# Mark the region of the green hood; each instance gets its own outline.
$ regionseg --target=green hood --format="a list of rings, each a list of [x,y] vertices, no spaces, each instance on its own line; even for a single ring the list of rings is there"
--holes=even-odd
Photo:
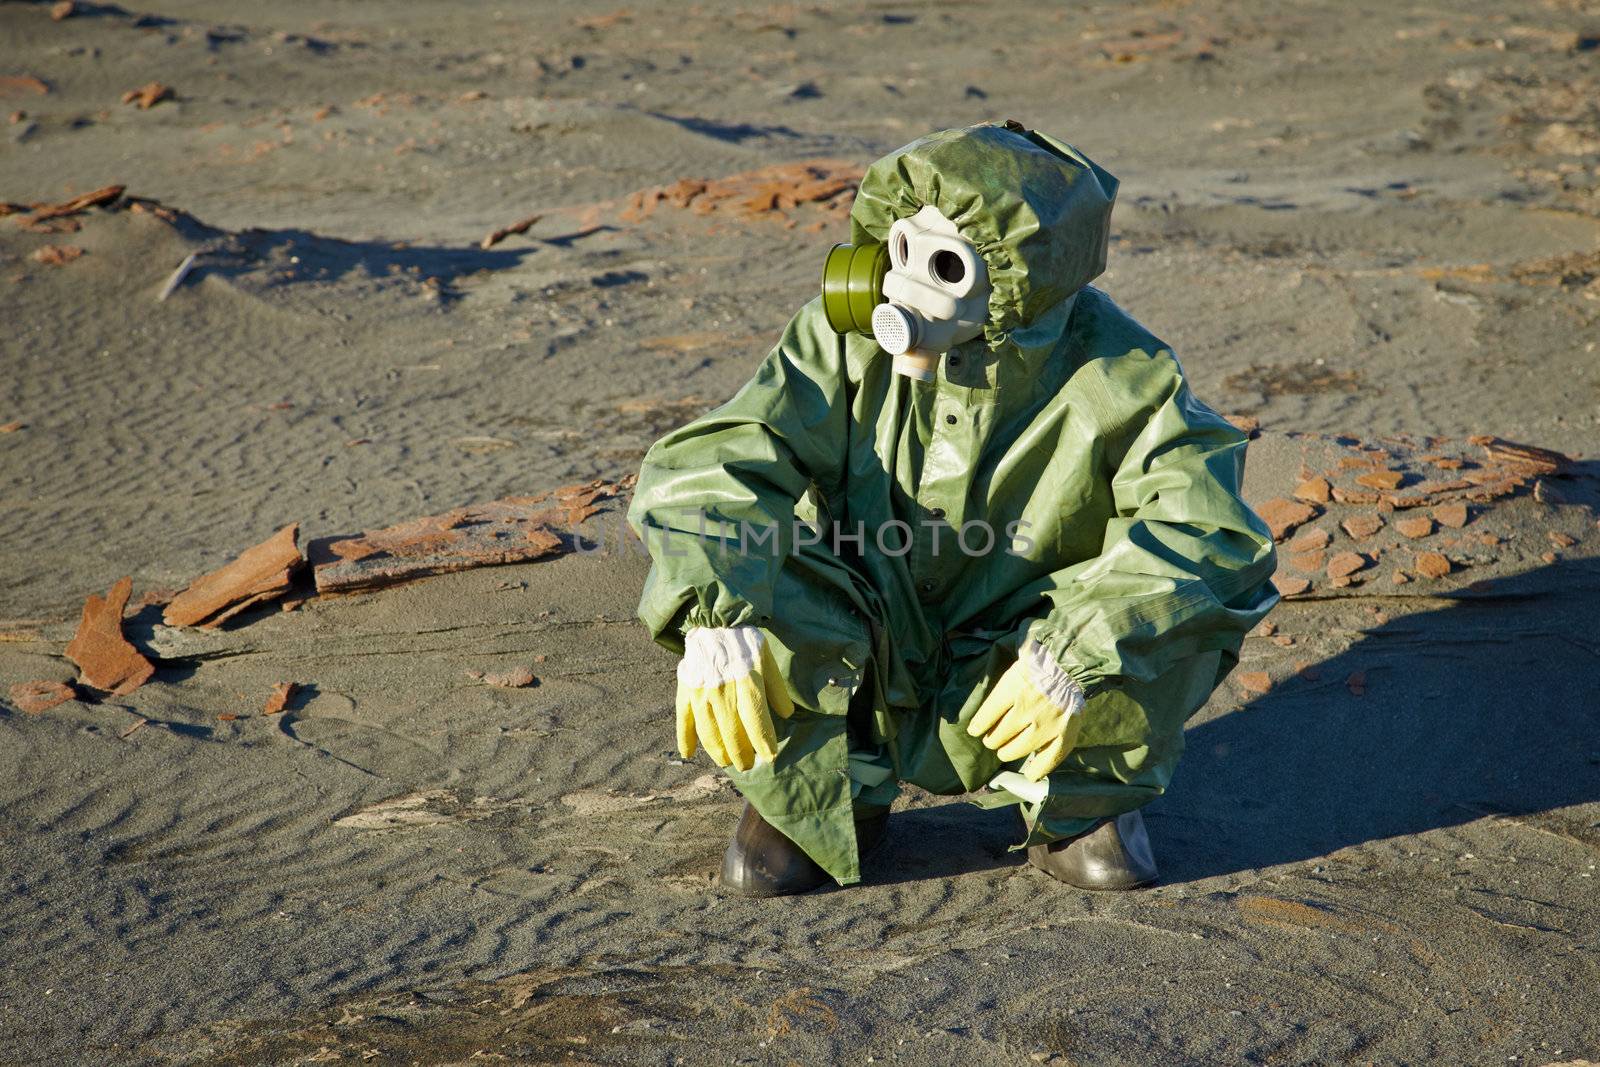
[[[929,204],[938,208],[985,259],[993,289],[985,338],[995,348],[1015,329],[1028,326],[1098,276],[1105,269],[1110,217],[1118,181],[1071,146],[1011,122],[943,131],[920,139],[875,162],[865,174],[851,212],[852,244],[885,243],[890,225]]]

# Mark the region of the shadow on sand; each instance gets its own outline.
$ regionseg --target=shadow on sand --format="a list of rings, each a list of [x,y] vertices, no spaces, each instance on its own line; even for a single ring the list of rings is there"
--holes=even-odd
[[[225,275],[256,270],[267,261],[274,265],[282,282],[333,281],[355,272],[374,277],[404,276],[413,280],[438,285],[445,296],[452,295],[452,285],[460,278],[482,271],[512,267],[537,250],[534,246],[486,250],[475,247],[417,245],[380,241],[347,241],[297,229],[248,229],[239,232],[234,240],[247,252],[244,256],[220,255],[206,262],[203,269]]]
[[[1348,846],[1470,822],[1488,815],[1529,815],[1600,798],[1600,561],[1574,559],[1494,582],[1489,592],[1452,597],[1448,606],[1372,626],[1344,653],[1316,664],[1316,678],[1277,678],[1272,692],[1188,730],[1186,754],[1166,795],[1145,810],[1165,885],[1319,858]],[[1019,837],[1012,810],[984,811],[954,799],[945,805],[896,814],[889,843],[866,864],[865,880],[878,884],[946,877],[1023,862],[1021,854],[1006,850]],[[1355,672],[1365,672],[1366,689],[1359,697],[1345,683]],[[1280,613],[1275,620],[1292,632],[1295,624]]]
[[[1318,664],[1318,680],[1291,679],[1236,712],[1190,727],[1185,756],[1166,796],[1150,807],[1150,825],[1166,881],[1180,881],[1311,859],[1364,842],[1456,825],[1494,814],[1529,815],[1600,798],[1600,560],[1560,561],[1516,577],[1499,579],[1485,595],[1462,595],[1440,610],[1398,618],[1373,628],[1344,653]],[[1354,672],[1365,672],[1366,692],[1356,697],[1345,683]]]
[[[232,279],[253,275],[273,286],[307,282],[332,282],[357,274],[377,278],[397,277],[436,287],[442,300],[458,297],[453,285],[464,276],[517,266],[543,244],[565,246],[611,227],[593,226],[509,248],[483,249],[475,245],[458,246],[419,244],[379,240],[347,240],[296,228],[267,229],[251,228],[233,232],[216,228],[184,212],[171,212],[166,219],[180,234],[197,245],[193,264],[177,282],[177,287],[193,285],[206,274]]]

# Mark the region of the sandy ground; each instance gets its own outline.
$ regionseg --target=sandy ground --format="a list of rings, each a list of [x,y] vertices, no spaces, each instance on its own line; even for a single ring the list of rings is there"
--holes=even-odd
[[[672,661],[631,620],[644,563],[621,551],[461,574],[247,617],[213,635],[160,630],[146,607],[128,628],[162,663],[156,680],[125,697],[67,702],[37,717],[0,705],[0,1062],[388,1062],[791,1063],[1556,1062],[1600,1058],[1600,654],[1593,456],[1600,451],[1600,9],[1592,4],[1097,5],[1044,13],[1028,5],[639,6],[217,2],[138,7],[0,2],[0,200],[49,203],[116,182],[144,201],[29,227],[0,218],[0,682],[75,677],[61,655],[83,597],[131,573],[136,594],[179,586],[293,520],[318,537],[633,469],[653,436],[732,393],[815,282],[827,243],[847,236],[837,214],[811,203],[772,213],[625,210],[634,191],[809,159],[859,165],[930,129],[1010,116],[1074,142],[1123,179],[1106,289],[1177,348],[1199,393],[1220,410],[1257,417],[1266,433],[1500,435],[1580,456],[1566,506],[1519,496],[1494,510],[1501,550],[1457,581],[1287,602],[1244,657],[1274,681],[1265,695],[1227,684],[1195,722],[1179,780],[1149,814],[1163,885],[1117,898],[1070,892],[1017,861],[1007,815],[913,794],[861,887],[765,904],[722,898],[710,879],[739,802],[721,781],[671,752]],[[464,672],[531,665],[536,687],[486,688]],[[256,715],[274,683],[304,686],[283,716]],[[146,110],[118,99],[154,80],[175,93]],[[532,228],[483,250],[484,234],[538,212]],[[191,252],[197,265],[164,302],[157,293]],[[83,250],[62,264],[40,261],[46,245]]]

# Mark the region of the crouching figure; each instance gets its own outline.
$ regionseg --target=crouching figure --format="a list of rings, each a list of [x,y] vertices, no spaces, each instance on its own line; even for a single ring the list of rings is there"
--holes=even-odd
[[[828,254],[822,296],[800,309],[752,378],[729,402],[660,439],[646,455],[629,518],[654,558],[639,614],[656,639],[679,654],[676,737],[686,759],[699,747],[727,771],[747,803],[723,863],[728,890],[761,897],[859,881],[862,858],[883,835],[900,782],[940,794],[980,793],[978,804],[1019,804],[1031,863],[1082,889],[1132,889],[1157,877],[1139,809],[1165,790],[1183,747],[1183,725],[1236,663],[1243,636],[1275,605],[1273,540],[1239,495],[1247,437],[1193,396],[1173,352],[1089,282],[1103,272],[1116,179],[1071,146],[1009,122],[934,133],[878,161],[865,173],[851,211],[851,241]]]

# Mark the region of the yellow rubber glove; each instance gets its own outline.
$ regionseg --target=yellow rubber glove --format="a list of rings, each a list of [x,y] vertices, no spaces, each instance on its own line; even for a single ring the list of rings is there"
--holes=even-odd
[[[685,637],[685,655],[679,665],[676,708],[678,749],[685,760],[693,756],[698,741],[719,766],[749,771],[758,760],[775,760],[777,739],[771,712],[788,719],[794,707],[762,633],[753,626],[723,628],[694,628]]]
[[[1017,662],[1003,674],[982,704],[967,728],[969,735],[982,738],[983,744],[1007,762],[1027,756],[1019,772],[1030,781],[1040,781],[1056,768],[1075,745],[1082,725],[1083,691],[1044,649],[1030,641],[1023,646]]]

